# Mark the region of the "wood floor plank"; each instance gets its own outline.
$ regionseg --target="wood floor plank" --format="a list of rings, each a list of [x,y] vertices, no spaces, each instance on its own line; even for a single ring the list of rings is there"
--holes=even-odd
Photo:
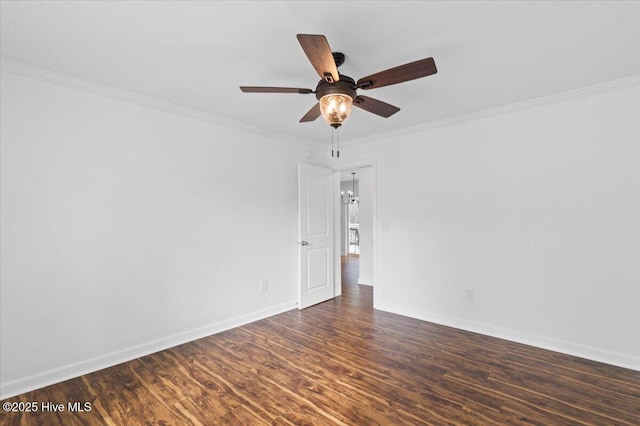
[[[373,288],[356,284],[358,275],[356,257],[343,258],[343,296],[301,311],[291,311],[58,384],[20,395],[3,402],[69,403],[90,403],[91,411],[0,412],[0,425],[129,425],[146,424],[169,425],[492,425],[640,425],[640,372],[612,366],[520,344],[373,310]]]
[[[396,409],[386,401],[376,397],[372,392],[354,395],[349,393],[347,389],[341,388],[341,392],[336,392],[333,385],[345,376],[333,374],[330,369],[323,368],[319,371],[312,371],[306,367],[315,353],[294,353],[282,351],[282,347],[275,344],[267,344],[263,341],[259,341],[256,337],[239,329],[234,336],[227,334],[233,346],[252,355],[248,361],[255,365],[268,365],[275,360],[281,365],[287,366],[286,371],[298,371],[297,376],[285,375],[285,380],[279,383],[286,389],[291,389],[303,396],[321,410],[331,413],[333,417],[351,424],[355,422],[359,424],[388,424],[399,421],[396,417]],[[422,422],[423,418],[418,417],[414,412],[403,411],[401,415],[413,420],[414,424]],[[340,413],[346,410],[350,412],[346,420]],[[317,366],[322,364],[316,364],[316,358],[312,363]]]
[[[492,420],[492,414],[500,408],[496,401],[495,395],[487,395],[471,388],[453,389],[455,385],[443,379],[443,375],[446,370],[438,369],[432,375],[429,368],[421,370],[402,370],[394,369],[398,364],[397,360],[390,357],[384,360],[380,354],[375,354],[376,358],[367,359],[363,358],[359,359],[352,353],[347,359],[338,354],[335,354],[342,366],[347,366],[352,369],[341,371],[342,377],[341,385],[346,385],[347,378],[358,378],[356,384],[350,384],[358,389],[362,389],[360,397],[365,398],[373,392],[380,394],[380,382],[384,387],[395,386],[396,390],[393,401],[397,403],[401,401],[396,389],[407,389],[424,404],[432,410],[426,414],[427,418],[438,418],[437,411],[442,408],[450,420],[456,420],[461,424],[504,424],[505,416]],[[323,359],[313,361],[318,364],[332,358],[332,353],[320,347],[315,347],[313,342],[305,342],[304,346],[315,350],[324,355]],[[300,339],[315,339],[307,336],[305,330],[298,330]],[[467,411],[462,419],[457,419],[457,414],[463,410]],[[405,364],[411,365],[420,361],[416,358]],[[427,402],[437,402],[434,409],[432,404],[426,405]],[[417,411],[418,404],[414,404],[413,409]],[[510,424],[516,424],[515,419],[511,419]],[[277,336],[285,333],[274,333]],[[360,366],[364,370],[357,370]]]

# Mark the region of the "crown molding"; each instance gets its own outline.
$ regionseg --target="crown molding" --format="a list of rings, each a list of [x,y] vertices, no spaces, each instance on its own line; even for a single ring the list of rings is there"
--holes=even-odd
[[[328,149],[326,144],[311,140],[304,140],[281,133],[267,130],[239,121],[226,118],[213,114],[165,101],[108,86],[6,58],[0,56],[0,69],[6,72],[35,79],[54,84],[113,98],[118,100],[215,124],[221,126],[257,135],[271,139],[298,144],[302,143]],[[640,83],[640,74],[556,94],[458,116],[420,124],[375,135],[340,142],[343,147],[369,143],[385,139],[417,133],[434,128],[451,126],[465,122],[491,117],[524,110],[540,106],[563,102],[602,92],[633,86]]]
[[[382,133],[372,136],[368,136],[347,141],[341,142],[342,147],[364,144],[400,136],[412,134],[435,128],[451,126],[465,122],[502,115],[509,113],[526,110],[540,106],[554,104],[568,101],[599,93],[632,86],[640,84],[640,74],[627,77],[572,90],[516,103],[488,109],[458,116],[420,124],[413,126]]]
[[[280,141],[284,141],[297,144],[311,144],[326,147],[311,140],[304,140],[284,134],[267,130],[239,121],[226,118],[199,110],[116,88],[65,74],[38,67],[3,57],[0,57],[0,69],[5,72],[46,82],[107,97],[149,108],[215,124],[221,126],[253,134]]]

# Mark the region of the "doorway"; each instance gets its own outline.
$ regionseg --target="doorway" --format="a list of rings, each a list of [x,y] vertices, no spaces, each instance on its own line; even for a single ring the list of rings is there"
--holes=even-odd
[[[373,166],[369,164],[340,170],[340,235],[339,242],[340,264],[351,271],[349,282],[364,285],[373,286],[374,282],[374,244],[374,179]]]
[[[340,192],[341,210],[340,216],[341,234],[341,255],[348,257],[358,257],[360,252],[359,231],[359,179],[357,171],[350,172],[351,176],[347,181],[345,176],[348,176],[349,172],[341,172]]]
[[[375,166],[370,162],[360,162],[356,164],[344,164],[333,169],[302,163],[298,163],[298,245],[299,277],[298,308],[301,309],[342,294],[342,256],[349,253],[348,247],[343,243],[341,222],[341,171],[354,170],[360,173],[359,192],[355,194],[354,181],[352,177],[351,195],[358,197],[357,233],[353,231],[351,240],[352,254],[358,254],[357,260],[359,273],[356,283],[371,286],[375,286],[375,226],[376,219],[375,202]],[[364,212],[368,213],[366,222]],[[351,224],[355,224],[356,220],[352,219]]]

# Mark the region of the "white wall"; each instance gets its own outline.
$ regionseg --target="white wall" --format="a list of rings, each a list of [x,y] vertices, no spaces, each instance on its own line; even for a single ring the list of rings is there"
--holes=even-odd
[[[640,82],[637,78],[472,118],[395,135],[366,143],[343,146],[341,160],[347,163],[375,157],[376,163],[378,233],[375,308],[536,345],[640,370],[640,119]],[[475,290],[475,301],[464,300],[466,288]]]
[[[110,365],[294,307],[297,294],[297,162],[304,162],[305,143],[294,144],[62,86],[4,72],[1,77],[1,281],[0,346],[2,398]],[[261,294],[258,282],[268,279],[268,291]]]

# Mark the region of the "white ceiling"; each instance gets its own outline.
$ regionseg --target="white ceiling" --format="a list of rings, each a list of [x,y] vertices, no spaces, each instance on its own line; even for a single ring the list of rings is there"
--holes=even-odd
[[[497,2],[411,2],[389,1],[350,2],[236,1],[126,1],[75,2],[1,1],[1,56],[9,59],[176,104],[292,138],[330,144],[330,127],[321,120],[302,124],[297,121],[316,103],[313,95],[283,94],[243,94],[238,85],[290,86],[314,89],[319,79],[296,40],[296,33],[325,34],[333,50],[346,53],[346,62],[339,70],[355,79],[427,56],[435,58],[438,74],[403,84],[359,92],[401,107],[401,111],[387,120],[356,108],[341,130],[341,140],[345,142],[435,121],[442,120],[640,74],[640,1]]]

